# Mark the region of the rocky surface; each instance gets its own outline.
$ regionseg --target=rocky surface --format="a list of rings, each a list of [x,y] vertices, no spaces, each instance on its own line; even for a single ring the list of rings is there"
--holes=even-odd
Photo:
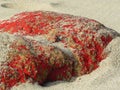
[[[59,80],[63,80],[68,81],[73,77],[79,76],[90,73],[91,72],[97,68],[98,68],[100,62],[106,57],[108,53],[104,50],[111,40],[118,36],[119,36],[119,34],[113,30],[110,29],[106,27],[102,24],[92,19],[85,18],[83,17],[57,13],[53,12],[38,11],[34,12],[24,12],[16,15],[12,17],[8,20],[0,21],[1,46],[5,46],[8,48],[3,50],[3,52],[5,51],[3,59],[3,62],[1,62],[0,71],[0,88],[1,90],[5,90],[9,89],[13,86],[22,83],[27,82],[25,81],[30,80],[30,82],[37,82],[41,85],[45,84],[43,83]]]

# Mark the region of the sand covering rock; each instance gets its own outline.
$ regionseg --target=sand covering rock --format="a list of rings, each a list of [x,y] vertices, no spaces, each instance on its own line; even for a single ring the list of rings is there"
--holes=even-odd
[[[1,90],[5,90],[9,89],[13,86],[22,83],[26,82],[29,78],[30,82],[37,82],[42,85],[43,83],[59,80],[63,80],[68,81],[73,77],[80,76],[84,74],[87,74],[98,68],[99,64],[99,62],[105,58],[107,54],[104,50],[105,48],[111,40],[120,35],[116,32],[106,27],[100,23],[94,20],[78,16],[74,16],[65,14],[63,14],[52,12],[37,11],[35,12],[24,12],[16,15],[10,18],[9,20],[5,20],[0,22],[1,40],[1,45],[6,47],[6,49],[2,51],[6,53],[5,54],[3,58],[3,62],[1,62],[0,71],[0,88]],[[1,37],[4,36],[4,38]]]

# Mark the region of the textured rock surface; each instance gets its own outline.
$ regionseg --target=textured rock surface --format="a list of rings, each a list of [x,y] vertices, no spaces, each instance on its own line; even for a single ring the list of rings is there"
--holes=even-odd
[[[112,39],[119,35],[119,34],[114,31],[110,29],[105,27],[105,26],[94,20],[82,17],[69,15],[65,14],[61,14],[53,12],[48,12],[39,11],[35,12],[24,12],[11,17],[11,19],[2,21],[0,23],[0,29],[1,33],[2,33],[6,32],[15,37],[14,41],[10,43],[9,42],[5,45],[10,44],[9,47],[10,50],[8,51],[4,62],[1,63],[0,70],[0,89],[8,89],[17,84],[25,82],[29,79],[32,79],[29,81],[33,82],[37,82],[42,85],[46,82],[60,80],[69,80],[74,76],[78,76],[89,73],[96,69],[99,65],[99,62],[105,58],[107,54],[104,51],[105,48]]]

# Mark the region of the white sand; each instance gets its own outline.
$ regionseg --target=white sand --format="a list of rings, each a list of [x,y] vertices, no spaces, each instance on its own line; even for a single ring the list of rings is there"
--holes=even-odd
[[[19,12],[26,11],[43,10],[60,12],[72,14],[87,17],[92,18],[115,30],[120,33],[120,0],[0,0],[0,4],[2,4],[2,6],[8,6],[8,8],[5,8],[0,6],[0,20],[6,19],[13,15],[14,14]],[[14,86],[13,90],[119,90],[120,86],[120,38],[116,38],[108,45],[107,50],[111,51],[111,52],[107,58],[103,61],[100,63],[100,67],[96,70],[91,73],[91,74],[83,76],[78,78],[73,82],[69,83],[67,82],[55,83],[51,83],[57,85],[50,85],[50,87],[43,87],[36,85],[38,84],[33,85],[28,83],[20,85],[21,86],[15,87]],[[4,5],[4,3],[7,3],[7,5]]]

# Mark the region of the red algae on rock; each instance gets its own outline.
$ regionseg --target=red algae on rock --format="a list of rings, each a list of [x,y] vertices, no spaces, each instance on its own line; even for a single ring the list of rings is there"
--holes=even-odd
[[[3,89],[3,90],[11,87],[15,85],[15,84],[22,83],[26,82],[30,77],[32,79],[31,82],[37,82],[40,84],[42,84],[47,81],[48,74],[50,74],[49,77],[49,81],[57,80],[61,79],[60,80],[64,78],[64,80],[67,80],[71,78],[72,76],[72,66],[73,62],[71,61],[69,57],[66,56],[63,52],[56,48],[52,46],[48,46],[32,40],[28,40],[21,37],[18,37],[10,46],[10,52],[8,52],[8,56],[7,61],[1,64],[0,73],[0,82],[2,83],[0,89],[4,88]],[[56,77],[52,77],[52,73],[56,74],[57,75]],[[62,75],[64,75],[60,78],[57,77],[61,75]],[[59,75],[57,71],[56,73],[56,70],[59,71],[60,74]],[[68,72],[71,73],[68,76]],[[61,73],[63,72],[65,73],[63,74]],[[64,72],[65,71],[63,70],[67,71],[67,72]],[[50,73],[51,71],[51,75]]]
[[[2,33],[6,32],[17,37],[15,41],[9,46],[10,50],[7,55],[8,57],[6,61],[1,64],[0,69],[0,90],[5,90],[9,89],[15,85],[26,82],[27,80],[31,79],[31,82],[37,82],[41,85],[47,82],[49,82],[59,80],[63,80],[68,81],[73,77],[80,76],[91,72],[97,68],[98,68],[99,64],[99,62],[105,58],[106,53],[104,53],[104,49],[115,36],[117,36],[117,33],[105,27],[105,26],[98,22],[94,20],[82,17],[65,14],[56,13],[54,12],[37,11],[35,12],[24,12],[16,15],[12,17],[8,20],[1,21],[0,24],[0,32]],[[63,44],[65,49],[69,49],[72,54],[72,56],[69,55],[59,48],[53,45],[55,43],[61,43]],[[27,38],[27,36],[29,36],[34,38],[37,36],[43,36],[48,43],[43,43],[40,41],[41,39],[36,41],[36,39],[32,40]]]

